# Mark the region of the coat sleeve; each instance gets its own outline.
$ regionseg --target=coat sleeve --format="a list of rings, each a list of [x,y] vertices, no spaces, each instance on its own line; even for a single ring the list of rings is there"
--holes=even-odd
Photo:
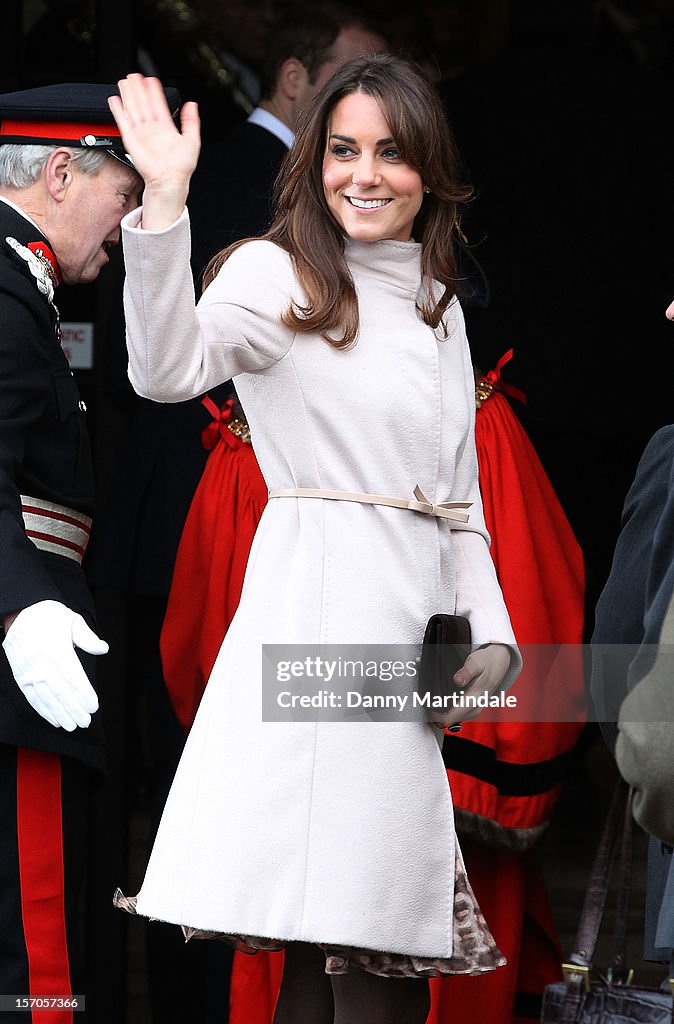
[[[190,266],[190,231],[187,210],[171,227],[154,233],[139,228],[143,210],[133,211],[122,223],[126,269],[125,298],[130,379],[138,395],[161,402],[178,402],[192,398],[241,373],[262,372],[288,353],[295,336],[280,320],[298,290],[289,255],[271,242],[256,240],[243,245],[229,259],[196,306]]]
[[[674,601],[670,592],[670,601],[665,616],[655,662],[645,676],[637,683],[624,700],[620,710],[615,755],[620,773],[635,789],[633,810],[635,819],[647,831],[669,845],[674,845],[674,806],[671,799],[672,779],[674,775],[674,748],[671,742],[672,723],[674,719],[674,688],[672,684],[672,664],[674,657]]]
[[[610,574],[597,603],[592,643],[592,666],[590,693],[606,742],[613,748],[616,737],[616,722],[620,706],[630,687],[649,670],[673,582],[674,536],[672,525],[674,514],[674,482],[672,478],[672,460],[674,456],[674,425],[661,428],[651,439],[642,455],[624,506],[621,532],[616,545]]]
[[[26,535],[21,510],[20,488],[17,479],[37,424],[42,417],[52,384],[49,365],[36,339],[35,313],[16,295],[5,289],[0,294],[0,315],[3,323],[0,332],[0,566],[0,619],[8,614],[41,600],[61,600],[60,593],[44,566],[37,549]]]
[[[458,453],[454,481],[454,498],[471,502],[468,524],[452,530],[456,560],[456,612],[469,617],[474,647],[494,642],[509,646],[511,653],[511,664],[500,689],[506,690],[512,684],[521,670],[522,662],[489,549],[490,538],[486,528],[479,486],[477,456],[475,444],[475,386],[471,357],[466,336],[463,314],[456,301],[452,307],[456,320],[456,327],[446,344],[459,344],[462,350],[462,363],[469,413],[469,426],[464,445]]]

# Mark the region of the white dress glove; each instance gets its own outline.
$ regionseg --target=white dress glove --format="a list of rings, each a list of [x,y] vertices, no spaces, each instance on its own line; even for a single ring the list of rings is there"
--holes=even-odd
[[[19,612],[7,632],[3,645],[5,653],[15,679],[27,700],[36,711],[53,726],[72,731],[77,727],[89,727],[92,715],[98,708],[98,698],[75,652],[75,646],[93,655],[107,654],[108,645],[93,632],[82,617],[60,602],[47,600],[30,606]]]

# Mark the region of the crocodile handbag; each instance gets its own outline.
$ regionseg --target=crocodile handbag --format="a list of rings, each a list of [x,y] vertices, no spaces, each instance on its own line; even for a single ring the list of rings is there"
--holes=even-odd
[[[562,966],[564,981],[547,986],[543,996],[541,1024],[674,1024],[673,996],[674,978],[669,977],[669,991],[630,984],[634,973],[626,967],[626,943],[631,882],[633,820],[631,807],[632,792],[623,780],[619,780],[595,859],[579,924],[574,952]],[[592,973],[594,952],[601,924],[608,889],[610,869],[614,852],[620,848],[618,894],[615,914],[613,960],[605,974],[594,977]]]

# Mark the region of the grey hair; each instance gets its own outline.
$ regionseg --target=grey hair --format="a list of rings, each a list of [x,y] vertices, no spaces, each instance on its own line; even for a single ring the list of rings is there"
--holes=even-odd
[[[8,144],[0,146],[0,187],[26,188],[38,180],[47,161],[52,152],[61,147],[52,145],[36,145]],[[74,147],[64,147],[70,149],[74,161],[83,173],[95,174],[99,172],[106,160],[111,159],[108,153],[99,149],[93,150]]]

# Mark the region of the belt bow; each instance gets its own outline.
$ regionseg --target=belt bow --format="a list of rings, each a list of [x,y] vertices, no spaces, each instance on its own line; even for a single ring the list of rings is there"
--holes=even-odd
[[[457,511],[457,510],[470,508],[471,502],[460,501],[450,502],[449,501],[436,504],[430,501],[425,495],[418,484],[414,490],[415,500],[408,501],[408,507],[412,510],[445,518],[447,518],[466,523],[469,521],[469,514]]]

